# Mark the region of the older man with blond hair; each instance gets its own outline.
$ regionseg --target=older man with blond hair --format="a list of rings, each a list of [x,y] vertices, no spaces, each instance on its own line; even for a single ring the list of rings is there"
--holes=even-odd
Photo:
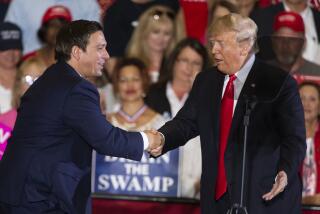
[[[165,143],[162,153],[183,145],[192,138],[200,134],[202,153],[201,202],[202,213],[225,214],[232,205],[240,202],[245,129],[243,124],[248,122],[246,115],[250,115],[248,128],[246,158],[247,162],[244,177],[245,184],[243,203],[249,214],[282,214],[286,213],[295,214],[300,213],[301,189],[301,183],[298,174],[299,166],[305,155],[305,132],[303,110],[295,81],[288,73],[259,61],[255,56],[257,49],[256,42],[257,26],[251,19],[233,13],[216,19],[211,37],[212,52],[216,67],[200,73],[196,79],[187,101],[176,117],[159,129],[165,139]]]

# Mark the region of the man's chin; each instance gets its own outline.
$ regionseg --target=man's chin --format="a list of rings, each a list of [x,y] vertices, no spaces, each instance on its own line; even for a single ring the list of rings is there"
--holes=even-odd
[[[97,70],[99,71],[96,71],[94,76],[99,77],[103,75],[102,70]]]

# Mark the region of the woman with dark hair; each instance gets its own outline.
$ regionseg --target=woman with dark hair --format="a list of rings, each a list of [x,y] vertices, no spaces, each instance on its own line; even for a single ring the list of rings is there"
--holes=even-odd
[[[195,39],[187,38],[180,41],[169,56],[165,69],[160,74],[159,82],[150,89],[145,102],[152,108],[163,115],[166,118],[173,118],[183,105],[187,98],[191,89],[194,80],[196,75],[207,67],[208,62],[207,49],[199,42]],[[201,167],[201,158],[200,139],[198,137],[191,140],[183,147],[179,147],[179,162],[180,170],[179,178],[181,197],[194,198],[199,198]]]
[[[180,41],[169,56],[169,57],[165,66],[160,73],[159,82],[151,87],[146,100],[149,106],[158,112],[171,118],[176,114],[178,109],[183,105],[191,88],[196,75],[207,67],[208,63],[208,56],[206,48],[199,42],[195,39],[187,38]],[[176,103],[180,103],[178,107]],[[172,101],[176,99],[176,102]]]
[[[320,127],[319,123],[320,97],[320,87],[318,83],[312,82],[304,82],[299,85],[299,89],[300,95],[304,110],[306,133],[306,137],[307,149],[305,158],[303,163],[302,170],[302,174],[303,188],[302,193],[303,199],[303,203],[308,204],[320,204],[320,175],[319,177],[320,169]]]
[[[59,5],[48,8],[42,18],[40,30],[39,28],[38,33],[38,37],[43,45],[41,48],[23,57],[24,60],[27,60],[33,57],[37,58],[39,62],[40,66],[44,67],[44,70],[55,62],[55,54],[56,36],[61,27],[72,20],[71,14],[68,8]]]
[[[145,104],[144,99],[146,95],[149,85],[149,77],[146,66],[141,60],[134,58],[124,58],[119,60],[115,67],[113,74],[113,91],[119,100],[120,108],[117,112],[109,114],[108,119],[113,125],[121,128],[126,130],[135,131],[141,131],[151,129],[156,129],[163,125],[165,121],[161,115],[150,108]]]

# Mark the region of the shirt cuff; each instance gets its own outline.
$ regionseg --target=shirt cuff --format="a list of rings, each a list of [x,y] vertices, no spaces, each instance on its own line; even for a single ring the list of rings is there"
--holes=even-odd
[[[162,138],[163,142],[165,142],[165,138],[164,134],[158,131],[158,134],[159,132]]]
[[[149,146],[149,141],[147,136],[144,132],[140,132],[141,136],[142,135],[144,147],[143,148],[145,151]]]

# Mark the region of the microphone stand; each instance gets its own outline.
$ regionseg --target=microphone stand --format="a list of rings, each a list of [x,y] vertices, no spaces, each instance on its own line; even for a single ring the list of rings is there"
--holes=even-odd
[[[257,102],[254,97],[251,99],[249,99],[246,95],[245,99],[246,103],[246,109],[244,117],[243,126],[244,124],[244,140],[243,153],[242,166],[241,183],[241,187],[240,204],[236,203],[233,204],[231,208],[227,211],[227,214],[248,214],[247,210],[243,203],[244,191],[245,187],[244,186],[245,173],[246,161],[247,139],[248,128],[249,126],[250,115],[255,106]]]

